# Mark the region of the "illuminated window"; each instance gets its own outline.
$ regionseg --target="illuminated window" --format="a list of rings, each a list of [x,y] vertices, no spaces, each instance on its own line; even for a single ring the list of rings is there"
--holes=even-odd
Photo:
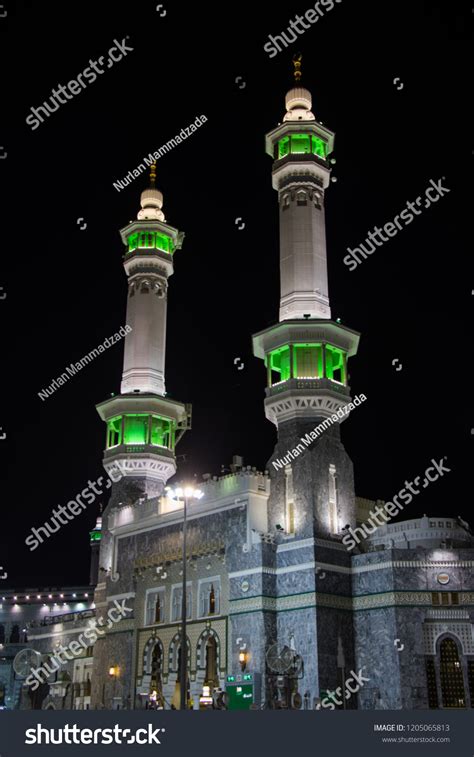
[[[220,614],[220,579],[211,579],[200,584],[199,591],[199,611],[200,617],[203,617]]]
[[[172,591],[172,599],[171,603],[172,621],[177,621],[181,619],[182,615],[182,587],[174,587]],[[191,586],[188,586],[186,592],[186,615],[187,619],[192,619],[192,591]]]
[[[109,420],[107,424],[107,448],[110,448],[122,444],[122,416],[118,416],[114,418]]]
[[[443,707],[450,708],[466,708],[466,697],[464,683],[463,672],[456,643],[452,638],[446,638],[441,641],[440,648],[440,661],[439,665],[440,673],[440,681]]]
[[[157,590],[148,593],[146,601],[145,624],[147,625],[151,625],[164,622],[165,618],[165,594],[164,590]]]

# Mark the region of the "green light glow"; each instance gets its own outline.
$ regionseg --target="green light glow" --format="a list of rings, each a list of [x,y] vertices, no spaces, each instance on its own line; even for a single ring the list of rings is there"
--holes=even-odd
[[[285,381],[290,378],[290,351],[288,346],[285,346],[269,354],[271,370],[277,372],[280,376],[279,381]]]
[[[122,443],[122,420],[121,416],[118,416],[108,421],[107,426],[107,448],[113,447]]]
[[[110,419],[107,424],[107,449],[123,444],[132,445],[139,445],[150,444],[154,446],[159,446],[174,450],[176,425],[175,421],[169,418],[144,413],[142,414],[127,414]]]
[[[339,348],[326,344],[323,351],[323,343],[299,343],[281,347],[265,356],[265,364],[269,370],[269,386],[294,378],[309,379],[313,378],[318,379],[325,378],[347,384],[345,352]],[[326,369],[324,372],[324,352]],[[293,355],[291,366],[291,355]]]
[[[328,145],[323,139],[312,134],[293,134],[284,137],[278,141],[278,159],[281,159],[290,153],[295,154],[314,154],[326,160],[328,152]]]
[[[148,415],[144,414],[128,414],[124,416],[124,444],[146,444],[148,435]]]
[[[128,253],[130,253],[137,249],[157,249],[172,255],[174,251],[173,240],[167,235],[162,232],[154,231],[144,231],[142,232],[136,232],[128,236]]]
[[[343,353],[340,349],[327,345],[326,350],[326,374],[327,378],[345,383]]]
[[[91,531],[90,534],[90,541],[92,542],[101,540],[102,536],[101,532],[97,531]]]

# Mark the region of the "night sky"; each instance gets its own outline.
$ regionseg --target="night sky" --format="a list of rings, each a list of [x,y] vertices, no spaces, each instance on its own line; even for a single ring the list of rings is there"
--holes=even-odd
[[[96,504],[31,554],[24,543],[27,534],[99,476],[106,429],[94,407],[120,388],[124,341],[112,347],[44,402],[37,393],[125,323],[127,289],[118,230],[136,217],[145,174],[118,193],[112,185],[203,113],[209,121],[157,163],[157,185],[163,193],[166,221],[186,233],[183,249],[177,252],[169,290],[166,383],[170,396],[193,405],[193,428],[177,447],[180,480],[218,472],[236,454],[262,471],[272,453],[277,431],[264,417],[264,363],[252,357],[251,335],[278,321],[279,300],[278,196],[271,186],[271,160],[264,152],[264,135],[283,119],[285,93],[292,84],[291,58],[297,50],[303,53],[303,85],[312,91],[315,117],[336,132],[334,182],[325,194],[330,294],[333,318],[362,333],[359,354],[348,363],[353,395],[364,392],[368,399],[341,428],[344,444],[355,465],[356,495],[387,500],[435,460],[446,456],[452,472],[417,496],[405,516],[440,515],[471,519],[469,496],[471,478],[470,359],[473,345],[467,321],[472,302],[466,219],[470,219],[467,171],[471,157],[467,112],[471,3],[342,2],[273,59],[262,46],[312,6],[308,0],[278,7],[268,4],[164,3],[165,17],[156,11],[156,3],[38,3],[5,1],[8,16],[0,19],[3,110],[0,143],[8,154],[0,163],[4,233],[0,266],[2,346],[0,425],[7,437],[0,442],[1,490],[0,563],[9,574],[4,588],[89,581],[88,532],[97,514]],[[360,245],[375,226],[383,226],[440,177],[450,192],[352,272],[342,261],[348,249]],[[126,35],[131,52],[33,131],[25,122],[31,107],[39,106],[59,83],[65,84]],[[80,231],[77,218],[84,218],[88,228]],[[242,231],[234,223],[239,216],[246,224]]]

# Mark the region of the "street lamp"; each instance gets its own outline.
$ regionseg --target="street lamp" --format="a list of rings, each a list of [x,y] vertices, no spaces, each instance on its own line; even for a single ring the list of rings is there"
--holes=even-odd
[[[182,488],[178,487],[174,488],[166,486],[165,490],[169,498],[178,500],[183,499],[184,506],[183,511],[183,567],[182,600],[181,635],[180,643],[181,655],[180,678],[180,709],[187,709],[187,663],[186,630],[187,611],[186,602],[186,582],[187,544],[186,540],[187,534],[187,508],[189,499],[202,499],[203,492],[190,486]]]

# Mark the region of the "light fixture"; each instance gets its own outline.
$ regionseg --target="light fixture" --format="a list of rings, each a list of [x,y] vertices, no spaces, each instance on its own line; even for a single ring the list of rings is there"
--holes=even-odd
[[[48,596],[49,599],[52,599],[52,595],[50,593]]]
[[[13,597],[15,601],[19,598],[16,596]]]
[[[111,666],[108,672],[110,677],[117,677],[119,673],[119,667],[117,666]]]
[[[248,658],[247,653],[243,650],[242,649],[239,653],[239,661],[241,668],[242,672],[244,672],[246,668]]]
[[[26,600],[29,600],[30,598],[30,596],[28,595],[26,595]]]
[[[73,595],[73,598],[75,598],[77,597],[76,593],[73,593],[72,597]]]
[[[37,599],[41,599],[41,595],[37,595]]]
[[[194,498],[196,499],[200,499],[204,496],[204,492],[191,486],[187,486],[183,489],[182,487],[175,487],[167,486],[165,489],[169,498],[174,499],[178,499],[184,496],[188,499]]]
[[[60,598],[64,599],[62,598],[64,598],[64,594],[61,593],[60,596]]]
[[[85,593],[84,596],[86,598],[88,598],[89,594],[88,596],[88,593]]]

